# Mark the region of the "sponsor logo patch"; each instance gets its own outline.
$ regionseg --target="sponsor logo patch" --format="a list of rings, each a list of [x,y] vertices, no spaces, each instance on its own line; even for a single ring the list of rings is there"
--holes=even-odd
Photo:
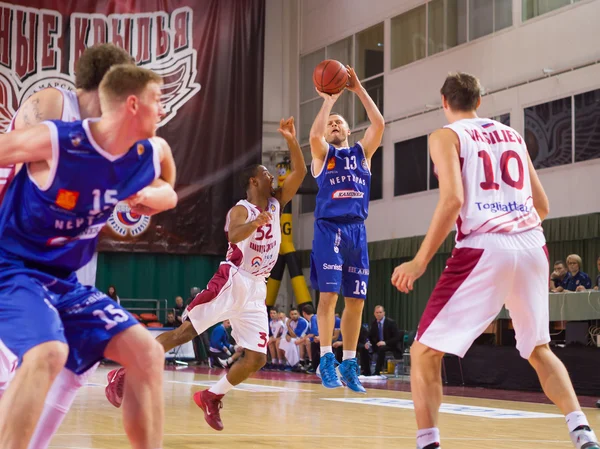
[[[336,199],[357,198],[363,198],[364,196],[364,192],[362,192],[354,190],[338,190],[332,193],[332,199]]]

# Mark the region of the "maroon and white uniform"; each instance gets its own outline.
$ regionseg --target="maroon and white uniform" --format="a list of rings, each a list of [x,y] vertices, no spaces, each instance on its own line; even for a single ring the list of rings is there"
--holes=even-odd
[[[196,331],[200,334],[213,325],[227,319],[231,321],[233,335],[238,345],[250,350],[266,353],[269,331],[265,301],[266,297],[266,281],[277,260],[281,241],[280,218],[280,203],[274,198],[269,198],[268,209],[273,218],[269,224],[259,227],[250,237],[236,244],[230,243],[226,258],[208,284],[206,289],[197,295],[184,312],[183,318],[190,320]],[[241,200],[236,205],[246,207],[248,215],[245,223],[253,221],[261,212],[257,207],[246,200]],[[230,211],[226,219],[225,232],[229,231]]]
[[[473,342],[497,316],[504,304],[509,309],[516,333],[517,347],[522,357],[528,358],[535,347],[550,341],[548,324],[549,320],[547,289],[549,264],[540,217],[534,207],[528,165],[528,154],[524,140],[514,129],[489,119],[478,118],[461,120],[447,126],[458,135],[460,143],[460,160],[464,193],[464,201],[457,223],[456,246],[433,292],[419,324],[417,340],[434,349],[463,357]]]
[[[77,96],[75,92],[56,87],[55,89],[59,90],[63,96],[63,104],[62,115],[60,120],[68,122],[79,120],[81,120],[81,116]],[[15,174],[15,167],[13,165],[0,168],[0,205],[8,187]],[[11,132],[14,128],[14,123],[17,115],[16,113],[5,132]]]
[[[0,390],[6,390],[10,381],[14,376],[17,364],[17,358],[0,340]],[[81,119],[79,105],[76,93],[60,88],[55,88],[63,94],[63,106],[61,120],[70,122]],[[0,205],[9,186],[9,185],[15,174],[15,166],[9,166],[0,168]],[[17,115],[16,113],[6,131],[7,132],[14,130],[14,123]]]

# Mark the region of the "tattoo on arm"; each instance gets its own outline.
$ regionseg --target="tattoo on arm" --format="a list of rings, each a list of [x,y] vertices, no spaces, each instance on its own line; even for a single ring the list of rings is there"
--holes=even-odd
[[[30,104],[25,107],[23,111],[23,120],[26,125],[32,125],[41,123],[43,120],[43,115],[39,108],[40,99],[33,99]]]

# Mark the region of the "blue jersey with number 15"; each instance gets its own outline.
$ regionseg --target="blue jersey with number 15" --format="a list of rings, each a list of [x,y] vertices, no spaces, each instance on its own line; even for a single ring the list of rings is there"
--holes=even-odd
[[[370,190],[371,174],[369,165],[359,141],[353,147],[336,148],[332,145],[329,146],[326,158],[321,173],[312,173],[316,179],[319,189],[316,199],[315,219],[326,219],[330,221],[349,222],[362,222],[367,219]]]
[[[160,175],[160,156],[150,140],[144,140],[137,143],[126,153],[117,157],[108,153],[98,146],[90,132],[88,120],[67,123],[59,121],[43,122],[51,131],[53,151],[53,166],[46,184],[40,187],[30,175],[27,167],[23,167],[12,182],[0,209],[0,257],[22,259],[28,264],[44,271],[45,267],[68,275],[86,264],[94,254],[99,233],[118,202],[127,198],[148,185]]]

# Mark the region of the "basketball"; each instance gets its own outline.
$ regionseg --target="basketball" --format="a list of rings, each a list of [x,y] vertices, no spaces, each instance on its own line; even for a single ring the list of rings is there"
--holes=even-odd
[[[313,82],[316,88],[320,91],[329,94],[336,94],[340,92],[345,88],[348,81],[348,73],[345,66],[337,60],[332,60],[328,59],[323,61],[317,65],[313,73]]]

